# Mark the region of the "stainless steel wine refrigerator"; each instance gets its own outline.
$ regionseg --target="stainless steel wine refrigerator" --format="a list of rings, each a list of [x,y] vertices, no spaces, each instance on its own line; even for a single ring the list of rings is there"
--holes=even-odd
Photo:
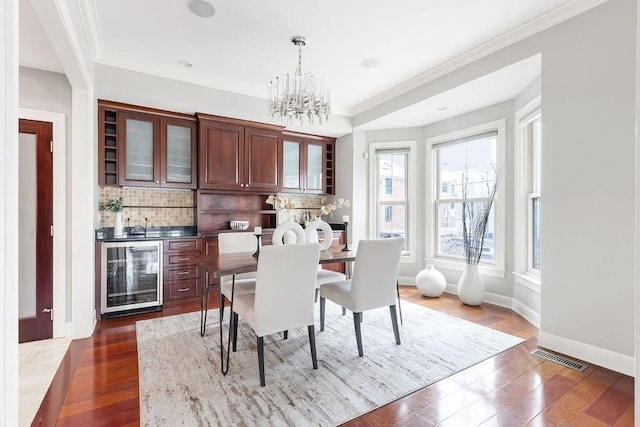
[[[160,311],[162,307],[162,241],[129,241],[127,242],[110,242],[102,244],[101,295],[101,313],[103,318],[113,317],[149,311]]]

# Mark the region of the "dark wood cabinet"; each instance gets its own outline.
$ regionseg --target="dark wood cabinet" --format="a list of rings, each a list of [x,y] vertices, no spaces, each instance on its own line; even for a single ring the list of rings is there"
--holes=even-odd
[[[198,297],[202,293],[203,275],[201,270],[195,263],[191,257],[203,254],[203,238],[194,238],[192,239],[182,239],[164,240],[163,271],[163,296],[164,301]]]
[[[98,106],[99,124],[99,184],[104,185],[122,185],[142,187],[181,188],[192,189],[197,188],[197,135],[196,122],[194,116],[99,100]]]
[[[289,192],[315,194],[335,194],[334,177],[334,153],[335,139],[289,132],[284,131],[283,136],[283,171],[282,192]]]
[[[241,192],[258,192],[275,193],[281,190],[282,156],[282,127],[214,116],[198,114],[199,140],[199,189]]]

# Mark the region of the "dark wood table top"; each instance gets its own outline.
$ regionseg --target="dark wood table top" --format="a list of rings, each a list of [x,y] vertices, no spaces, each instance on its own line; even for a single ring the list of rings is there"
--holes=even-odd
[[[253,252],[244,252],[240,253],[221,254],[211,255],[201,255],[192,257],[196,264],[217,278],[230,275],[256,271],[258,258],[252,256]],[[328,250],[320,252],[319,264],[351,262],[355,260],[356,251],[343,251],[338,248],[329,248]]]

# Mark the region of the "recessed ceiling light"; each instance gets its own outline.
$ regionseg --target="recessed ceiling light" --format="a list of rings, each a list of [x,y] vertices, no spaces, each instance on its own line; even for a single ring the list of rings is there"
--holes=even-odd
[[[179,65],[185,68],[191,68],[192,66],[192,65],[189,61],[183,60],[178,61],[178,63]]]
[[[361,66],[365,68],[374,68],[380,65],[381,61],[379,59],[375,58],[370,58],[366,59],[361,62]]]
[[[187,0],[187,6],[191,12],[200,17],[207,18],[213,16],[215,13],[215,9],[213,5],[209,1],[205,0]]]
[[[443,111],[447,109],[449,107],[445,105],[439,105],[437,108],[437,110]]]

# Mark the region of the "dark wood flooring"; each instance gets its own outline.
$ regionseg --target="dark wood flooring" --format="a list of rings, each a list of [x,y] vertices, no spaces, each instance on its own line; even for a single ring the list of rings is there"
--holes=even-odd
[[[465,306],[454,296],[445,294],[438,298],[424,298],[412,287],[400,289],[403,299],[523,338],[524,343],[349,422],[348,426],[473,426],[567,425],[584,426],[633,426],[634,409],[633,378],[596,366],[591,366],[581,373],[529,354],[537,345],[537,328],[510,310],[488,304],[475,307]],[[198,299],[166,303],[163,312],[107,320],[100,322],[93,336],[86,339],[73,341],[34,420],[35,426],[139,426],[138,372],[135,321],[199,310]],[[211,299],[210,307],[217,307],[217,296]]]

